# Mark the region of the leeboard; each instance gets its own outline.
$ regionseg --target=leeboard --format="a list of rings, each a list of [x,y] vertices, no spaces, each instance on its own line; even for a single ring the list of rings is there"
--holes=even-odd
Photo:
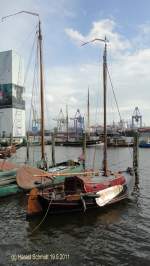
[[[100,206],[100,207],[105,205],[113,199],[122,192],[123,188],[123,186],[121,185],[115,185],[117,186],[113,186],[103,190],[97,192],[96,194],[100,196],[100,197],[95,199],[98,206]]]

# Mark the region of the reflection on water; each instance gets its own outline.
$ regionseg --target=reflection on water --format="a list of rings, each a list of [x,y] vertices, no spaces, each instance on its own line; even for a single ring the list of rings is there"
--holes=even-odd
[[[26,222],[26,196],[22,195],[14,196],[10,198],[0,199],[0,231],[1,235],[0,252],[0,265],[41,265],[65,265],[69,266],[84,265],[125,265],[150,265],[150,207],[150,180],[149,176],[150,168],[149,164],[150,150],[140,150],[140,181],[139,188],[133,192],[130,199],[99,211],[100,210],[93,210],[85,214],[83,213],[62,215],[58,215],[47,217],[43,224],[37,230],[33,235],[29,233],[39,224],[42,218],[40,217]],[[11,261],[12,254],[52,254],[50,253],[69,254],[69,260],[53,261],[34,260],[26,261],[20,260],[16,262]],[[119,167],[124,169],[128,166],[132,166],[131,156],[126,148],[121,149],[109,149],[109,159],[113,169],[117,169],[117,163],[119,160]],[[72,148],[56,147],[56,154],[57,161],[65,159],[76,158],[80,155],[80,148]],[[97,168],[101,167],[102,148],[98,146],[97,151],[98,156],[95,162]],[[88,148],[88,164],[90,168],[93,163],[93,159],[94,148]],[[17,161],[22,162],[25,157],[25,149],[21,148],[17,154]],[[39,153],[39,147],[36,148],[38,152],[31,150],[30,155],[34,154],[37,160]],[[51,148],[47,146],[47,152]]]

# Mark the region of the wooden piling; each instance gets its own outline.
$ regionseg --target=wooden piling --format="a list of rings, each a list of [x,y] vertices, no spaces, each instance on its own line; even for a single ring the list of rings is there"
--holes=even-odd
[[[27,131],[27,140],[26,153],[26,157],[28,158],[26,158],[28,163],[29,159],[29,133]]]
[[[85,169],[86,155],[86,134],[87,133],[83,132],[83,144],[82,148],[83,152],[83,169]]]
[[[55,134],[53,133],[51,134],[52,142],[52,166],[54,167],[56,165],[55,158]]]
[[[13,137],[11,132],[10,134],[10,145],[14,144],[13,143]]]
[[[134,131],[134,137],[133,152],[133,167],[135,178],[135,185],[138,185],[139,183],[139,134],[137,130],[135,133]]]

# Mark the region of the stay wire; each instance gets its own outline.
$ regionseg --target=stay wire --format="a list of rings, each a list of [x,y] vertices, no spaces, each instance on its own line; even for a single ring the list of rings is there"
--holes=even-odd
[[[107,71],[110,82],[110,83],[112,90],[115,101],[117,109],[119,116],[120,120],[122,120],[121,114],[119,108],[117,100],[115,93],[113,84],[112,83],[111,77],[107,66]]]
[[[32,47],[31,52],[31,53],[29,57],[29,62],[28,60],[27,68],[25,69],[27,69],[25,73],[26,73],[24,77],[23,85],[22,85],[24,88],[25,84],[25,79],[26,81],[25,77],[27,77],[28,71],[30,67],[32,55],[33,50],[35,41],[35,36],[34,39]],[[15,119],[13,120],[12,129],[12,131],[14,127],[18,117],[18,110],[16,110],[15,113]],[[21,56],[19,62],[18,77],[18,81],[17,84],[18,82],[17,86],[18,86],[20,77],[21,67]],[[33,30],[32,31],[33,33]]]
[[[101,68],[100,63],[101,59],[100,61],[101,55],[101,54],[100,52],[99,58],[99,62],[98,63],[99,67],[98,74],[98,88],[100,87],[100,82],[101,78],[100,80],[101,74]],[[95,124],[97,120],[98,122],[98,103],[99,97],[97,97],[96,99],[96,103],[95,118]],[[98,145],[96,144],[94,149],[93,162],[93,170],[95,167],[95,162],[97,150]],[[98,90],[98,94],[99,94],[99,90]],[[99,118],[99,122],[100,124],[100,120]],[[100,116],[100,113],[99,114]]]
[[[29,54],[29,59],[27,64],[25,73],[24,77],[23,88],[25,84],[27,79],[29,70],[30,68],[32,57],[35,44],[37,38],[37,34],[36,32],[34,37],[32,46],[30,56]]]
[[[113,84],[111,78],[108,68],[107,66],[107,71],[110,83],[112,90],[116,105],[117,109],[120,119],[121,122],[122,120],[121,114],[119,108],[119,107],[115,93]],[[129,144],[128,143],[128,147],[129,151],[131,157],[132,156],[131,151],[129,148]],[[125,130],[123,130],[125,135],[126,136]]]

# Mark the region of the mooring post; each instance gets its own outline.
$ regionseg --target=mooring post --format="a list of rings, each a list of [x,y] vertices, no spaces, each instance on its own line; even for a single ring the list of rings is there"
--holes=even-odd
[[[51,135],[52,143],[52,166],[54,167],[56,165],[55,160],[55,135],[53,131]]]
[[[138,131],[136,131],[134,132],[134,136],[133,151],[133,168],[135,176],[135,185],[138,185],[139,183],[139,135]]]
[[[11,132],[10,134],[10,145],[14,144],[13,143],[13,136]]]
[[[83,148],[82,146],[83,152],[83,169],[85,170],[86,154],[86,132],[83,132]]]
[[[27,162],[29,161],[29,132],[27,132],[27,144],[26,142],[27,147],[26,145],[27,149],[26,150]]]

